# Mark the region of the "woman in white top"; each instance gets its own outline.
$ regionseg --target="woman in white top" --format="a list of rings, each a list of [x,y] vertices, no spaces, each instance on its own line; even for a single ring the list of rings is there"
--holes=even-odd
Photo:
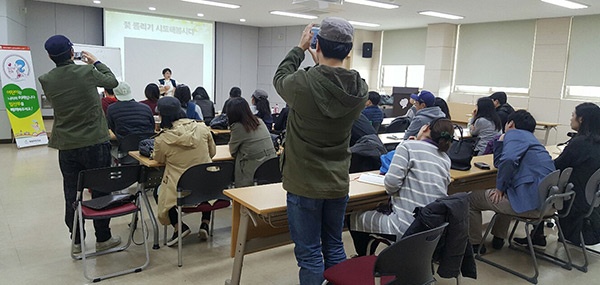
[[[493,101],[487,97],[478,98],[476,108],[473,112],[473,116],[469,121],[470,134],[477,137],[477,142],[474,151],[474,155],[481,155],[485,154],[485,150],[488,142],[501,135],[503,127],[499,116],[497,115]]]
[[[168,96],[173,96],[177,85],[175,80],[171,78],[172,72],[170,68],[166,68],[162,70],[162,73],[164,77],[163,79],[159,79],[159,87],[161,95]]]
[[[390,196],[390,204],[375,210],[352,214],[350,218],[350,230],[358,256],[365,255],[369,238],[369,233],[376,233],[393,240],[402,235],[414,220],[413,211],[416,207],[423,207],[439,198],[447,196],[447,187],[450,182],[450,159],[446,153],[452,142],[453,126],[450,120],[443,118],[438,118],[421,128],[416,138],[412,137],[408,140],[398,145],[388,171],[385,176],[384,181],[386,191]]]

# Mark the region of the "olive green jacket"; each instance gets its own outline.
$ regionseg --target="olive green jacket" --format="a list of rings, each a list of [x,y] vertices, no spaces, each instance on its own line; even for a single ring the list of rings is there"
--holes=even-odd
[[[73,61],[69,60],[58,64],[55,68],[39,77],[40,82],[45,95],[52,105],[54,112],[54,123],[49,142],[49,147],[64,150],[75,149],[89,146],[108,141],[109,137],[107,123],[102,109],[97,87],[114,88],[119,84],[111,70],[104,64],[99,62],[93,65],[76,65]]]
[[[262,120],[258,118],[259,124],[256,130],[247,132],[241,123],[234,123],[230,126],[231,132],[231,137],[229,143],[229,149],[231,154],[235,159],[235,188],[250,186],[254,184],[254,173],[259,166],[266,161],[277,156],[275,150],[271,136],[266,126]]]
[[[357,71],[338,67],[319,65],[305,69],[297,70],[304,59],[304,51],[298,47],[294,47],[279,65],[274,78],[275,89],[290,107],[286,131],[286,138],[282,160],[283,187],[290,193],[314,199],[328,199],[341,198],[349,193],[349,167],[351,155],[349,148],[350,133],[353,122],[360,114],[368,98],[368,86]]]

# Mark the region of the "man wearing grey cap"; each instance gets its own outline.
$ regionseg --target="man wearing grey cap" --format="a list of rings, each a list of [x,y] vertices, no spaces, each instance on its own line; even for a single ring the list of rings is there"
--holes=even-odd
[[[303,31],[299,45],[291,50],[280,64],[274,77],[274,85],[277,91],[290,107],[288,118],[286,139],[282,160],[283,187],[287,192],[287,210],[290,233],[295,245],[294,251],[300,270],[299,274],[300,284],[322,284],[324,270],[346,259],[342,239],[343,223],[349,190],[349,168],[351,154],[349,150],[350,133],[353,122],[360,114],[368,97],[368,87],[357,71],[345,69],[342,63],[352,49],[353,27],[345,19],[330,17],[322,21],[317,37],[316,50],[309,50],[311,40],[313,24],[309,24]],[[307,49],[318,65],[304,69],[298,69]]]
[[[75,255],[81,252],[79,233],[77,228],[73,236],[74,210],[72,206],[76,199],[78,177],[79,171],[110,166],[111,160],[109,136],[107,123],[98,96],[97,87],[112,88],[116,87],[118,83],[110,69],[89,52],[82,51],[82,60],[88,65],[76,65],[73,60],[74,54],[71,41],[63,35],[56,35],[49,38],[45,43],[45,48],[51,60],[56,64],[55,68],[39,77],[40,82],[45,95],[51,103],[54,111],[54,123],[48,146],[59,150],[58,155],[59,164],[63,178],[63,186],[65,202],[65,222],[71,233],[71,238],[75,239],[72,251]],[[96,251],[102,251],[117,246],[121,242],[119,237],[112,237],[109,225],[110,219],[94,220],[96,240]],[[92,191],[92,197],[100,197],[102,193]]]
[[[113,131],[119,142],[121,142],[126,136],[131,134],[152,136],[154,134],[155,126],[155,122],[152,110],[146,105],[135,101],[131,92],[131,88],[127,82],[119,82],[119,84],[113,91],[118,101],[108,106],[106,119],[107,118],[109,128]]]

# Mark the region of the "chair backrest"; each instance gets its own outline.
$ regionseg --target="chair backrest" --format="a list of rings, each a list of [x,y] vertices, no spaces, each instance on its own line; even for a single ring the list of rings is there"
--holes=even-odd
[[[154,133],[143,133],[141,134],[130,134],[126,136],[121,140],[118,143],[118,152],[121,153],[127,154],[128,151],[133,151],[138,150],[139,146],[139,143],[141,140],[149,138],[155,135]]]
[[[93,191],[97,191],[105,193],[109,193],[122,190],[127,188],[140,180],[140,174],[141,166],[137,165],[130,165],[128,166],[120,166],[94,169],[81,171],[78,177],[78,191],[82,191],[84,189],[92,189]]]
[[[196,165],[187,169],[178,180],[177,189],[178,192],[183,192],[184,197],[178,200],[177,204],[180,206],[195,206],[203,202],[215,199],[230,199],[221,192],[232,184],[234,177],[234,166],[233,162],[227,161],[222,162],[215,162]]]
[[[254,173],[254,184],[257,185],[269,184],[274,183],[278,183],[282,181],[282,175],[280,170],[279,161],[280,163],[279,157],[275,157],[265,161],[258,167]]]
[[[538,193],[539,203],[538,210],[542,210],[546,205],[546,199],[553,193],[558,193],[559,190],[558,185],[560,177],[560,170],[555,170],[542,179],[538,186]]]
[[[410,119],[402,117],[396,119],[386,128],[385,132],[388,133],[392,133],[403,132],[409,127],[410,123]]]
[[[377,258],[374,268],[374,276],[377,277],[393,275],[397,278],[388,284],[401,285],[428,284],[434,281],[432,269],[432,257],[437,245],[444,230],[448,223],[445,223],[436,228],[421,232],[405,237],[383,250]]]
[[[558,187],[558,193],[564,193],[568,192],[572,190],[574,186],[573,184],[569,182],[570,177],[572,173],[573,169],[572,167],[568,167],[562,171],[559,178]],[[557,210],[561,210],[564,206],[563,200],[561,199],[557,199],[554,203],[554,205]]]
[[[587,181],[585,190],[586,200],[591,207],[589,212],[591,215],[591,211],[595,208],[599,206],[600,206],[600,169],[598,169]]]

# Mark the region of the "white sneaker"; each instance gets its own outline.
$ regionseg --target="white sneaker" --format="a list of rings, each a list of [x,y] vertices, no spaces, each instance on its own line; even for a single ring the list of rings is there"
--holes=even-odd
[[[121,238],[118,236],[114,236],[109,239],[109,240],[102,242],[96,242],[96,251],[98,252],[107,250],[115,247],[121,244]]]

